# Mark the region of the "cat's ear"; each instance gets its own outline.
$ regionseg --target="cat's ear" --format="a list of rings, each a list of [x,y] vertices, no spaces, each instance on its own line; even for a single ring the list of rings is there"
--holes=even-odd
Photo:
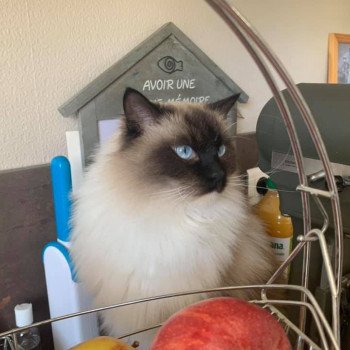
[[[210,108],[217,111],[225,116],[227,115],[230,110],[234,105],[238,99],[240,95],[240,93],[233,95],[218,101],[208,104],[209,108]]]
[[[138,91],[131,88],[127,88],[124,94],[123,100],[123,104],[125,116],[127,132],[128,132],[129,136],[133,136],[136,137],[140,135],[146,126],[153,123],[160,118],[161,114],[160,108],[155,104],[150,101],[143,95]]]

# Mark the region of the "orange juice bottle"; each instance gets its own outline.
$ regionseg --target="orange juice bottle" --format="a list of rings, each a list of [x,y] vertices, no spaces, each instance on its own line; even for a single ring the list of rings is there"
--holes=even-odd
[[[264,197],[261,199],[255,207],[255,211],[265,225],[266,231],[271,239],[271,245],[278,261],[282,262],[286,260],[290,253],[292,245],[293,231],[292,219],[289,216],[281,214],[280,209],[280,204],[279,195],[276,186],[272,180],[268,178],[266,185],[268,190]],[[285,278],[288,279],[289,269],[286,269]]]

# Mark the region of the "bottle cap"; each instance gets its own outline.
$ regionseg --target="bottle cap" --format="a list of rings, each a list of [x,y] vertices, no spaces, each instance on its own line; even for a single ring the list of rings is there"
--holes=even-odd
[[[276,185],[269,177],[266,182],[266,186],[269,190],[270,189],[276,190],[277,188],[276,189]]]
[[[14,309],[15,313],[16,326],[18,327],[22,327],[27,326],[33,323],[33,315],[32,304],[30,303],[22,303],[24,304],[20,304],[16,305]]]
[[[277,188],[275,183],[269,178],[268,178],[266,182],[266,187],[270,190],[276,190]]]

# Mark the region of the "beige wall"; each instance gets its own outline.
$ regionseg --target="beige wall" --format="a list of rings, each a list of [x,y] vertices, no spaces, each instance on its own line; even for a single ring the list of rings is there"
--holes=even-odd
[[[240,108],[246,119],[239,121],[239,132],[254,130],[258,112],[271,95],[258,71],[236,39],[211,9],[201,0],[4,0],[0,0],[0,104],[0,169],[6,169],[46,163],[55,155],[66,153],[65,130],[76,130],[76,121],[71,118],[63,119],[56,108],[166,22],[172,21],[182,30],[250,95],[249,104]],[[329,32],[339,32],[350,33],[350,0],[231,0],[261,33],[283,62],[296,82],[325,82],[327,67],[327,37]]]

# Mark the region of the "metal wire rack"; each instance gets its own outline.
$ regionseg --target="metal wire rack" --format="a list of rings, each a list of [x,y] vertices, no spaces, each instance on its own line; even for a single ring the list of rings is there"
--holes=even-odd
[[[339,198],[336,184],[325,147],[311,113],[303,97],[284,67],[268,45],[244,17],[233,7],[224,0],[205,0],[227,24],[236,35],[247,50],[259,68],[273,94],[287,129],[296,163],[300,185],[295,189],[301,193],[303,212],[303,234],[297,237],[298,242],[286,261],[279,268],[265,285],[236,286],[203,290],[199,290],[156,296],[57,317],[36,323],[30,326],[14,329],[1,333],[0,337],[7,343],[8,349],[19,350],[15,335],[31,327],[40,326],[69,318],[121,307],[167,298],[172,298],[192,294],[221,292],[231,290],[256,289],[261,291],[261,298],[250,302],[262,305],[267,308],[276,316],[289,332],[293,332],[297,335],[295,349],[340,349],[340,299],[342,288],[343,234]],[[294,123],[287,104],[270,69],[270,65],[286,87],[292,99],[299,111],[317,151],[319,158],[322,162],[329,190],[325,191],[310,187],[304,170],[303,155]],[[310,250],[312,244],[319,244],[322,255],[331,294],[332,304],[331,325],[327,320],[316,300],[308,288],[310,262]],[[273,284],[299,253],[303,258],[301,285]],[[319,197],[327,198],[331,203],[335,240],[334,261],[332,261],[326,244],[325,233],[330,223],[328,215]],[[272,289],[283,289],[289,291],[296,291],[302,298],[295,300],[270,300],[267,292]],[[311,227],[310,197],[315,201],[323,217],[323,225],[321,229]],[[276,306],[286,305],[299,308],[299,320],[297,326],[284,315]],[[310,314],[318,333],[318,344],[306,333],[306,320],[307,312]],[[147,330],[143,329],[121,336],[121,338],[136,334]],[[157,328],[159,324],[147,329]]]

